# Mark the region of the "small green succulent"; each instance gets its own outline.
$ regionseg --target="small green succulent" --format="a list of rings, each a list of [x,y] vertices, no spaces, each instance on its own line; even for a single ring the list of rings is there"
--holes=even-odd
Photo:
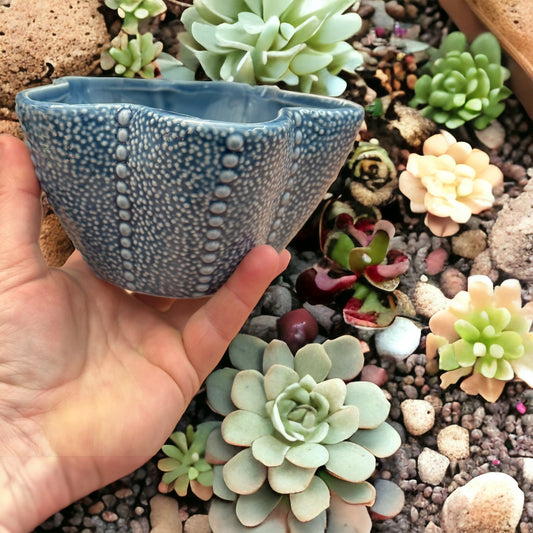
[[[162,53],[163,45],[161,42],[154,42],[152,33],[137,34],[134,38],[130,38],[128,34],[122,32],[111,41],[111,47],[103,52],[101,58],[101,65],[102,69],[107,70],[114,68],[114,72],[119,75],[126,77],[132,77],[138,75],[144,78],[152,78],[155,76],[156,66],[155,59]]]
[[[530,331],[533,317],[533,304],[529,303],[522,307],[520,282],[515,279],[507,279],[499,286],[494,288],[491,280],[487,276],[477,275],[468,277],[468,291],[461,291],[450,301],[448,309],[440,311],[431,318],[429,325],[431,332],[427,337],[426,346],[428,362],[438,357],[440,369],[447,371],[441,377],[443,389],[462,378],[461,389],[470,394],[479,394],[489,401],[496,401],[503,390],[505,383],[517,377],[525,381],[529,386],[533,386],[533,335]]]
[[[211,432],[220,426],[220,422],[204,422],[198,425],[195,431],[191,424],[186,428],[186,432],[176,431],[169,438],[175,445],[167,444],[162,447],[162,451],[168,456],[158,461],[158,468],[165,473],[162,478],[162,483],[168,485],[170,489],[174,489],[179,496],[185,496],[190,486],[193,493],[204,500],[208,500],[212,495],[212,488],[214,476],[212,465],[205,460],[205,450],[208,437]]]
[[[105,0],[106,6],[117,11],[120,17],[124,19],[122,30],[131,35],[135,35],[138,31],[138,25],[141,20],[157,16],[167,11],[166,5],[164,0]]]
[[[190,70],[196,70],[199,64],[210,79],[241,82],[252,84],[274,84],[281,82],[305,92],[333,95],[340,95],[346,87],[346,82],[337,76],[341,71],[352,72],[363,63],[362,55],[344,40],[353,36],[361,27],[361,18],[354,11],[343,13],[348,9],[358,5],[358,0],[316,0],[312,2],[296,0],[195,0],[192,6],[183,12],[181,20],[187,31],[179,34],[180,48],[179,58]]]
[[[425,106],[421,110],[422,114],[451,129],[458,128],[466,122],[472,121],[475,128],[483,129],[506,108],[502,102],[512,93],[503,83],[511,76],[509,70],[501,65],[501,50],[498,40],[488,32],[479,35],[471,44],[468,51],[465,34],[458,32],[452,32],[446,37],[438,51],[434,53],[429,65],[429,73],[422,75],[415,84],[415,96],[409,103],[412,107]]]
[[[379,386],[369,382],[344,382],[354,378],[362,368],[364,361],[359,341],[348,335],[319,344],[313,343],[300,348],[294,356],[283,341],[275,340],[269,343],[248,335],[238,335],[230,345],[229,356],[234,368],[218,369],[207,378],[208,401],[213,410],[225,416],[220,429],[212,431],[207,441],[206,459],[214,465],[214,494],[219,497],[211,503],[209,518],[213,533],[255,531],[274,531],[281,533],[292,531],[340,533],[342,525],[332,517],[326,522],[327,509],[335,506],[335,513],[363,517],[362,533],[370,531],[371,524],[367,509],[376,499],[376,490],[367,480],[376,469],[376,457],[390,456],[400,445],[400,436],[386,421],[390,406]]]

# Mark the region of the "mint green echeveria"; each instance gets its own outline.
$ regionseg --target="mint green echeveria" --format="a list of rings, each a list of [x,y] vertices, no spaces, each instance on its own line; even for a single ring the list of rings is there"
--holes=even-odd
[[[212,430],[221,426],[219,421],[209,421],[198,424],[195,430],[191,424],[187,427],[185,432],[176,430],[169,438],[173,444],[163,444],[162,451],[167,457],[159,460],[157,466],[163,472],[162,483],[182,497],[187,494],[189,487],[194,494],[201,499],[206,500],[210,499],[213,493],[212,487],[214,476],[212,465],[205,460],[205,452],[207,439]]]
[[[209,518],[213,533],[256,531],[282,533],[297,532],[336,533],[343,531],[341,521],[327,518],[327,510],[333,506],[337,516],[349,516],[354,525],[353,533],[367,533],[372,526],[366,506],[372,506],[377,492],[367,480],[375,471],[377,457],[385,457],[394,453],[400,445],[399,435],[386,421],[390,406],[379,386],[369,382],[350,382],[362,369],[364,361],[359,341],[348,335],[319,344],[315,343],[304,346],[294,356],[284,341],[274,340],[268,344],[252,335],[238,335],[230,345],[229,354],[234,368],[223,368],[212,373],[207,380],[208,401],[213,410],[225,417],[219,430],[215,429],[208,438],[205,458],[214,465],[214,494],[219,497],[211,503]]]
[[[466,122],[472,122],[475,128],[484,129],[490,122],[501,114],[506,106],[501,102],[511,94],[510,89],[503,84],[510,76],[509,70],[501,65],[501,48],[495,36],[488,32],[480,34],[468,48],[465,35],[460,32],[452,32],[444,40],[439,50],[434,53],[430,62],[429,71],[418,79],[415,86],[415,95],[409,104],[413,107],[424,106],[421,110],[422,114],[451,129],[458,128]]]
[[[180,48],[179,58],[190,70],[196,70],[199,63],[210,79],[241,82],[252,84],[274,84],[282,82],[301,91],[336,96],[344,91],[347,82],[337,76],[341,71],[352,72],[363,63],[362,55],[344,40],[353,36],[361,27],[361,19],[353,9],[359,5],[359,0],[194,0],[193,6],[183,12],[181,20],[187,31],[179,34]],[[351,12],[343,13],[351,7]]]

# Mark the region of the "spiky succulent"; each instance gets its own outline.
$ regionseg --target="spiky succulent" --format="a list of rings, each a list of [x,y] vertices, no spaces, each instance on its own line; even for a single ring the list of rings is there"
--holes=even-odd
[[[212,465],[205,460],[205,451],[207,439],[212,430],[221,426],[218,421],[199,423],[195,431],[192,425],[187,427],[185,432],[179,431],[174,432],[169,438],[174,444],[165,444],[161,450],[168,456],[158,461],[158,468],[165,473],[162,478],[162,482],[168,489],[173,490],[180,496],[186,496],[189,486],[194,494],[204,500],[208,500],[213,494],[212,488],[214,476]]]
[[[342,71],[352,72],[363,63],[361,54],[345,41],[356,33],[361,25],[361,19],[356,12],[343,13],[359,4],[358,0],[315,0],[313,2],[298,0],[195,0],[192,6],[183,12],[181,20],[187,31],[179,34],[180,48],[179,57],[186,66],[195,71],[199,63],[208,77],[214,80],[236,81],[251,84],[274,84],[281,82],[305,92],[333,95],[341,95],[347,83],[337,75]]]
[[[501,50],[498,40],[491,33],[482,33],[472,42],[468,51],[466,36],[460,32],[452,32],[445,39],[436,54],[432,57],[428,73],[419,78],[415,86],[415,97],[409,102],[412,107],[425,106],[421,110],[422,114],[451,129],[458,128],[466,122],[472,121],[475,128],[483,129],[506,108],[502,102],[512,93],[503,83],[510,77],[510,71],[501,65]]]
[[[225,417],[220,430],[214,430],[209,436],[206,449],[206,459],[215,465],[214,493],[221,499],[212,502],[209,515],[213,533],[249,531],[276,526],[275,532],[299,531],[336,533],[342,531],[332,518],[326,527],[326,511],[332,504],[342,512],[366,516],[366,522],[370,523],[366,507],[372,505],[376,495],[374,487],[366,481],[374,472],[377,458],[393,454],[400,445],[399,435],[386,421],[390,406],[379,386],[369,382],[344,382],[354,378],[363,367],[363,357],[359,341],[351,336],[345,336],[319,344],[307,344],[293,355],[285,342],[275,340],[269,343],[248,335],[238,335],[230,345],[229,356],[234,367],[217,370],[207,379],[207,393],[210,406]],[[363,526],[361,533],[371,530]]]
[[[477,275],[468,277],[468,291],[461,291],[451,301],[448,309],[436,313],[429,322],[431,332],[427,337],[426,345],[428,360],[433,360],[438,355],[440,369],[447,371],[441,377],[443,389],[465,376],[460,387],[470,394],[480,394],[489,401],[495,401],[500,395],[506,382],[517,376],[525,381],[529,386],[533,386],[533,335],[530,331],[533,317],[533,303],[522,307],[520,283],[515,279],[508,279],[494,289],[491,281],[487,276]]]
[[[162,14],[166,11],[166,5],[164,0],[105,0],[106,6],[117,11],[120,17],[124,19],[122,30],[129,34],[134,35],[138,32],[138,23],[142,20]]]

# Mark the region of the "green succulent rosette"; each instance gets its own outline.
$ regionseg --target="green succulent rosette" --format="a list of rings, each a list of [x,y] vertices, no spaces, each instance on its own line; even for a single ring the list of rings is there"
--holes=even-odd
[[[162,14],[167,10],[164,0],[105,0],[105,5],[110,8],[117,10],[120,17],[124,19],[122,30],[129,34],[133,35],[138,32],[138,25],[139,21]]]
[[[470,121],[476,129],[484,129],[490,122],[501,114],[505,107],[503,102],[512,92],[504,83],[510,76],[509,70],[501,65],[501,50],[498,40],[491,33],[482,33],[472,42],[468,51],[465,34],[458,32],[452,32],[446,37],[438,51],[434,53],[429,65],[429,73],[422,75],[415,84],[415,95],[409,104],[413,107],[424,106],[421,110],[422,114],[451,129],[457,128]]]
[[[169,438],[172,443],[163,445],[162,451],[167,457],[159,460],[157,466],[163,472],[162,483],[182,497],[187,494],[189,487],[194,494],[204,500],[208,500],[213,494],[212,488],[214,476],[212,465],[205,460],[205,451],[208,435],[216,428],[220,427],[220,422],[214,421],[199,423],[195,430],[191,424],[187,427],[185,432],[175,431]]]
[[[363,57],[346,40],[354,35],[361,27],[361,19],[355,11],[343,12],[359,4],[357,0],[315,0],[309,3],[298,0],[235,0],[220,2],[213,0],[194,0],[193,6],[184,10],[181,20],[187,31],[179,34],[180,50],[179,59],[193,71],[200,65],[211,80],[237,81],[252,84],[274,84],[282,82],[301,91],[338,96],[346,89],[346,82],[337,75],[342,71],[351,72],[363,64]]]
[[[214,493],[219,498],[212,502],[209,515],[212,532],[269,531],[283,532],[296,531],[337,533],[334,519],[326,529],[327,510],[333,505],[371,525],[367,507],[374,503],[377,491],[366,480],[374,473],[377,457],[386,457],[395,452],[400,445],[399,434],[385,421],[391,407],[379,386],[369,382],[350,382],[362,369],[364,360],[359,341],[352,336],[344,336],[318,344],[307,344],[293,356],[285,342],[275,340],[269,343],[248,335],[238,335],[230,346],[229,355],[234,368],[218,369],[207,378],[207,395],[210,406],[225,417],[219,430],[215,429],[208,438],[205,458],[214,465]]]

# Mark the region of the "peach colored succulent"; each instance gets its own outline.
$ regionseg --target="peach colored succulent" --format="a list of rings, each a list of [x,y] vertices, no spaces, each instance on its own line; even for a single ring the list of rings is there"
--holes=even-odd
[[[494,289],[491,281],[487,276],[477,275],[468,278],[468,291],[461,291],[451,300],[448,309],[438,312],[430,319],[429,326],[431,330],[427,337],[426,346],[427,358],[429,365],[438,356],[439,368],[446,371],[441,377],[441,385],[444,389],[461,378],[466,377],[460,384],[461,389],[470,394],[479,394],[489,401],[497,401],[506,383],[516,377],[533,387],[533,334],[530,330],[533,319],[533,301],[522,307],[520,283],[515,279],[506,280]]]
[[[491,207],[494,203],[493,188],[503,182],[503,174],[499,168],[489,163],[489,156],[481,150],[473,149],[467,142],[458,142],[449,132],[443,131],[428,138],[423,145],[423,155],[411,154],[408,159],[406,170],[401,173],[399,180],[400,191],[409,198],[411,210],[416,213],[426,213],[425,223],[435,235],[442,236],[454,235],[459,229],[460,224],[468,221],[472,214],[477,214]]]

